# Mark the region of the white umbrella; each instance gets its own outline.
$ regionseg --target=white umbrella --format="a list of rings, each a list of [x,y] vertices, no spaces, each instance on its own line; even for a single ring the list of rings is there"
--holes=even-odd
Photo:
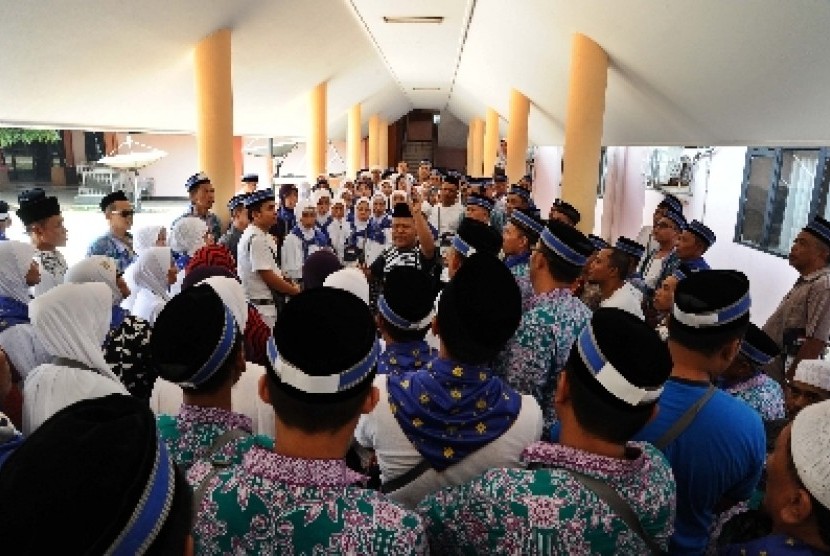
[[[134,192],[134,200],[137,211],[140,207],[141,194],[138,182],[138,169],[143,168],[167,156],[168,152],[153,148],[133,140],[131,136],[128,135],[125,141],[118,146],[114,152],[98,160],[97,163],[103,165],[116,169],[133,171],[134,176],[133,180]],[[133,151],[134,145],[148,149],[143,151]],[[127,152],[117,154],[123,145],[127,147]]]

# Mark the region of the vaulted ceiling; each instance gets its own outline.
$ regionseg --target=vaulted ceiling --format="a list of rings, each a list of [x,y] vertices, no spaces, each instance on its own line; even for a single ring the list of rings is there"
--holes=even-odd
[[[511,87],[531,98],[530,139],[537,144],[552,145],[563,143],[572,34],[580,32],[594,39],[610,56],[603,143],[613,145],[706,144],[830,144],[830,32],[830,3],[823,0],[695,0],[278,0],[140,0],[121,2],[99,0],[26,2],[0,0],[0,125],[191,132],[196,129],[192,53],[197,41],[224,26],[233,30],[232,47],[235,134],[302,137],[307,130],[306,93],[319,82],[328,81],[329,137],[345,137],[347,108],[361,102],[364,122],[375,112],[392,121],[415,108],[446,110],[466,121],[493,106],[506,122]],[[442,23],[385,23],[384,17],[443,16]]]

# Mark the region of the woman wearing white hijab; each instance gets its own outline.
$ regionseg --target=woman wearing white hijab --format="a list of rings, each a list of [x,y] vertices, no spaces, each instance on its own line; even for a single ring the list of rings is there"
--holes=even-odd
[[[114,260],[106,256],[91,256],[71,267],[65,277],[65,283],[103,283],[109,288],[113,300],[110,328],[103,346],[105,358],[132,396],[148,400],[157,374],[150,362],[148,351],[152,328],[148,321],[129,313],[118,305],[122,299],[130,293],[122,276],[117,273],[117,266]]]
[[[140,227],[135,232],[133,240],[133,248],[137,256],[140,255],[151,247],[163,247],[167,245],[166,230],[165,226],[155,225]],[[125,270],[123,275],[125,282],[132,294],[126,298],[120,305],[125,309],[130,310],[135,300],[135,292],[137,289],[133,276],[135,271],[136,265],[134,260]]]
[[[33,258],[36,252],[34,247],[21,241],[0,241],[0,332],[15,325],[29,322],[28,310],[29,298],[29,287],[37,284],[40,280],[39,267]]]
[[[178,273],[177,279],[170,289],[172,295],[179,293],[187,264],[196,251],[207,244],[208,238],[212,238],[207,225],[202,219],[194,217],[180,218],[172,227],[170,239],[170,247],[173,252]]]
[[[43,364],[34,369],[25,380],[23,392],[23,433],[28,436],[50,416],[77,401],[100,397],[115,393],[128,395],[127,391],[110,369],[101,347],[109,330],[112,294],[106,285],[98,283],[60,285],[41,295],[31,302],[30,307],[32,326],[46,349],[55,359],[50,363]]]
[[[175,282],[178,270],[172,260],[172,255],[170,247],[153,247],[141,254],[136,263],[136,269],[134,275],[137,290],[135,301],[130,312],[135,315],[147,321],[152,325],[156,317],[170,297],[168,287]]]

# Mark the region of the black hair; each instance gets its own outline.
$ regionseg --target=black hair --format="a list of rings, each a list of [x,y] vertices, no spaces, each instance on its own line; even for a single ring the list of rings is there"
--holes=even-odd
[[[539,249],[545,260],[550,273],[556,281],[563,282],[574,282],[581,274],[584,267],[571,264],[565,261],[556,255],[542,242]]]
[[[679,326],[670,315],[668,322],[669,339],[688,349],[710,357],[714,355],[727,344],[737,339],[743,338],[749,325],[749,316],[742,317],[743,323],[729,327],[724,331],[710,330],[703,334],[699,329],[692,333],[688,328]]]
[[[267,378],[267,386],[272,406],[276,415],[286,426],[298,429],[308,434],[325,433],[333,433],[339,431],[350,421],[359,416],[361,408],[372,387],[372,380],[364,381],[363,385],[357,388],[351,396],[342,400],[323,404],[308,402],[298,398],[276,384],[273,378],[273,372],[269,372]]]
[[[633,257],[618,249],[612,247],[608,261],[610,267],[616,269],[620,280],[625,281],[629,276]]]
[[[260,211],[262,207],[265,202],[272,201],[277,202],[273,199],[264,199],[251,204],[247,206],[248,213],[248,217],[249,221],[253,221],[254,217],[253,215],[255,211]],[[286,197],[295,192],[292,189],[286,196]]]
[[[398,343],[404,343],[424,340],[427,333],[430,329],[430,325],[427,325],[424,329],[410,330],[406,330],[399,328],[392,324],[379,311],[378,316],[380,320],[380,326],[389,336],[393,340]]]
[[[185,548],[191,532],[192,522],[195,517],[193,514],[191,489],[183,472],[177,465],[173,464],[175,479],[174,495],[168,516],[153,543],[149,546],[145,555],[150,556],[163,556],[173,554],[184,554]]]

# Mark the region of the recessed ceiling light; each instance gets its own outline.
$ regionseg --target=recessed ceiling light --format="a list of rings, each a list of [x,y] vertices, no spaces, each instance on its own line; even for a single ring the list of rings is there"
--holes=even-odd
[[[394,23],[417,24],[439,24],[443,22],[444,18],[443,16],[384,16],[383,19],[385,23]]]
[[[439,91],[442,89],[439,87],[413,87],[412,90],[415,91]]]

